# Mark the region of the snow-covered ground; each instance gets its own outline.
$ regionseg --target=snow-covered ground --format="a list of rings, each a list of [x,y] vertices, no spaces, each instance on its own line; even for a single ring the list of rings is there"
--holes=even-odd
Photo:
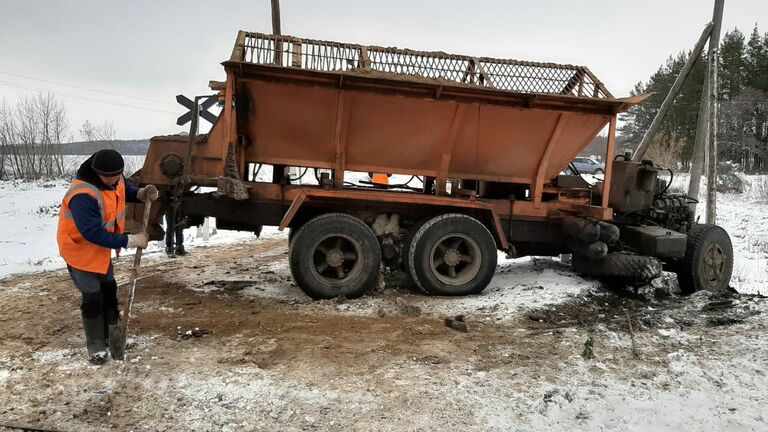
[[[461,298],[430,297],[388,284],[373,294],[353,301],[310,301],[290,279],[285,241],[276,238],[251,245],[253,234],[219,231],[205,242],[193,227],[185,231],[185,244],[191,248],[190,258],[166,260],[159,241],[149,249],[134,332],[140,345],[127,362],[109,362],[96,373],[85,365],[81,328],[77,325],[76,295],[65,273],[37,273],[0,281],[0,398],[9,402],[0,408],[0,418],[67,430],[382,430],[431,430],[451,427],[466,430],[766,430],[766,302],[754,296],[738,296],[726,311],[708,310],[709,293],[655,300],[629,301],[602,289],[598,282],[580,278],[556,258],[499,259],[496,275],[482,295]],[[0,182],[2,241],[0,252],[0,279],[14,272],[32,272],[64,266],[57,256],[55,235],[59,202],[68,185],[64,181],[28,183]],[[746,177],[749,186],[743,194],[719,194],[719,221],[731,234],[737,259],[732,285],[742,292],[765,292],[767,201],[761,196],[763,177]],[[212,336],[180,341],[175,335],[178,326],[216,329]],[[443,318],[466,314],[472,330],[466,334],[443,328]],[[586,340],[594,338],[596,360],[582,357]],[[127,277],[127,257],[116,273],[119,282]],[[41,306],[52,313],[38,316],[27,311]],[[264,231],[266,237],[285,236],[272,228]],[[211,254],[207,245],[224,245]],[[632,319],[635,334],[626,327]]]
[[[63,260],[59,257],[56,242],[56,231],[60,201],[67,189],[69,182],[62,180],[27,182],[11,181],[0,182],[0,222],[4,235],[0,236],[0,278],[16,273],[56,269],[64,266]],[[733,242],[735,258],[732,285],[740,292],[749,293],[766,292],[768,281],[768,198],[765,186],[768,182],[768,176],[743,176],[746,186],[745,192],[740,194],[727,193],[718,195],[718,221],[730,234]],[[252,241],[255,237],[250,233],[220,230],[207,241],[203,241],[202,233],[195,227],[185,230],[185,245],[189,248]],[[147,250],[148,259],[164,258],[162,242],[153,242]],[[673,187],[681,188],[688,183],[687,175],[676,175]],[[403,183],[409,180],[409,176],[392,176],[391,184]],[[266,227],[262,235],[269,236],[279,235],[275,228]],[[365,173],[354,173],[350,176],[355,182],[366,177]],[[314,178],[308,174],[306,178],[308,183],[314,182]],[[418,187],[418,180],[414,180],[411,186]],[[705,208],[702,204],[698,209],[702,214]],[[259,178],[271,174],[260,173]]]
[[[61,268],[66,265],[59,255],[56,236],[60,203],[69,186],[68,180],[34,182],[0,181],[0,224],[4,233],[0,238],[0,278],[16,273],[31,272]],[[255,236],[251,233],[218,230],[204,245],[213,245],[252,240]],[[202,234],[194,227],[184,230],[185,246],[192,249],[203,244]],[[164,244],[160,242],[152,242],[145,253],[148,259],[164,257]],[[274,229],[264,229],[264,235],[271,235],[277,231]]]

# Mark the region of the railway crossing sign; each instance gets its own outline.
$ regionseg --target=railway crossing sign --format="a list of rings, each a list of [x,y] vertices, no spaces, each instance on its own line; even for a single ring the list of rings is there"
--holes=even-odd
[[[196,102],[201,99],[197,98],[194,101],[183,95],[177,95],[176,98],[177,102],[188,109],[189,111],[177,118],[177,125],[181,126],[191,121],[194,115]],[[217,116],[207,110],[218,102],[218,95],[212,95],[203,99],[197,108],[199,116],[213,124],[217,121]]]

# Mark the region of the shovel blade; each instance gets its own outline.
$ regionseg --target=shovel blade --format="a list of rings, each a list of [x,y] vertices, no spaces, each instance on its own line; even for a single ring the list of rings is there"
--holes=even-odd
[[[126,337],[125,331],[123,327],[119,325],[109,325],[108,332],[109,347],[111,355],[113,359],[123,361],[124,357]]]

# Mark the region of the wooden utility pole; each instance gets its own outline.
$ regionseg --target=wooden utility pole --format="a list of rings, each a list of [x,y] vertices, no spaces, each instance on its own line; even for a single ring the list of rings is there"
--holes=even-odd
[[[698,199],[699,193],[699,186],[705,159],[705,151],[707,155],[707,175],[708,179],[707,208],[706,223],[714,223],[716,210],[716,178],[717,150],[716,138],[717,128],[716,124],[717,116],[717,76],[719,44],[724,6],[724,0],[715,0],[713,16],[713,27],[708,49],[708,67],[700,103],[696,137],[694,147],[688,193],[691,198]],[[695,211],[697,204],[692,204],[691,209]]]
[[[272,18],[272,26],[274,35],[281,35],[280,16],[280,11],[279,0],[271,0]]]
[[[717,161],[718,157],[717,134],[718,127],[717,123],[718,107],[718,78],[720,35],[721,26],[724,6],[724,0],[716,0],[713,20],[715,24],[710,40],[709,47],[709,87],[707,91],[709,92],[709,134],[707,158],[707,207],[705,219],[707,224],[716,224],[716,198],[717,176]]]
[[[280,11],[279,0],[271,0],[272,17],[272,21],[273,35],[277,36],[281,36],[281,28]],[[283,46],[282,40],[275,40],[274,64],[278,66],[282,66]]]
[[[697,129],[695,139],[691,165],[688,192],[688,196],[694,199],[698,200],[700,187],[700,182],[703,171],[705,159],[706,145],[709,135],[709,108],[708,104],[709,86],[709,72],[707,68],[704,80],[698,113]],[[690,209],[695,215],[696,207],[696,202],[690,204]]]
[[[663,120],[669,109],[680,92],[689,74],[700,55],[713,30],[714,24],[709,22],[704,29],[688,60],[681,71],[656,115],[651,125],[645,134],[640,144],[632,157],[632,161],[639,162],[643,159],[649,147],[660,127]]]

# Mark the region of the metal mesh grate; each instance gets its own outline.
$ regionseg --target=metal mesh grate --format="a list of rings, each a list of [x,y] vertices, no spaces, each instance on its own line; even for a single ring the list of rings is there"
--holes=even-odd
[[[328,72],[343,72],[367,75],[379,73],[398,74],[398,78],[403,79],[475,86],[521,93],[557,94],[594,98],[614,98],[595,76],[586,67],[578,66],[472,57],[435,52],[426,52],[314,40],[301,39],[293,37],[241,32],[231,60],[243,62],[291,67]]]

